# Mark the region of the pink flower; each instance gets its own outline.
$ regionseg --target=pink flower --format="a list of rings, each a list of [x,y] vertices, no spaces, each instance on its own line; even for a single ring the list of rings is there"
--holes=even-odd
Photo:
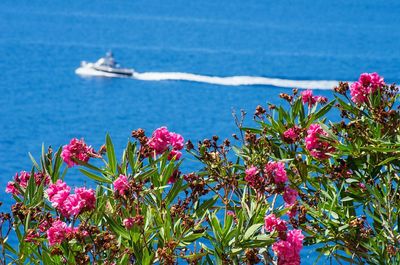
[[[156,154],[161,154],[165,152],[168,148],[168,145],[170,141],[170,133],[167,129],[166,127],[160,127],[154,131],[148,143],[150,147],[154,150],[155,150]]]
[[[259,180],[260,182],[259,172],[257,168],[258,167],[252,166],[251,167],[245,170],[245,181],[248,182],[249,186],[256,188],[258,185]]]
[[[180,178],[181,174],[181,172],[180,171],[176,169],[175,171],[174,169],[174,171],[169,178],[167,183],[169,184],[173,184],[174,183]]]
[[[92,189],[86,189],[85,187],[81,187],[79,188],[75,188],[75,194],[79,197],[82,202],[83,200],[83,210],[86,211],[94,210],[96,203],[95,191]]]
[[[310,107],[314,106],[317,102],[323,104],[324,104],[327,102],[327,98],[322,96],[313,96],[313,91],[311,90],[306,90],[302,92],[301,93],[303,104],[308,104],[309,108]]]
[[[174,149],[172,150],[171,151],[168,157],[168,160],[172,160],[173,157],[175,160],[179,160],[182,154],[181,152]]]
[[[52,206],[62,211],[65,200],[69,197],[71,188],[64,182],[60,179],[59,178],[55,184],[50,184],[48,190],[47,188],[46,192],[48,195],[50,202],[52,202]]]
[[[245,170],[246,177],[252,178],[252,177],[256,176],[259,172],[257,168],[258,167],[252,166],[251,167]]]
[[[67,214],[67,216],[72,215],[77,216],[80,212],[83,207],[83,203],[84,203],[79,197],[77,194],[72,194],[67,197],[62,206],[62,208]]]
[[[273,178],[274,182],[277,183],[284,183],[288,180],[287,175],[285,168],[285,164],[281,162],[270,161],[265,167],[265,171],[268,176]]]
[[[43,182],[44,186],[47,186],[50,182],[50,178],[49,176],[44,174],[40,172],[38,172],[34,174],[34,177],[36,185],[41,185]]]
[[[68,145],[64,145],[62,151],[61,156],[65,163],[67,163],[68,167],[71,167],[79,164],[74,160],[77,160],[84,163],[88,162],[88,161],[90,157],[94,152],[93,148],[89,146],[87,146],[83,139],[79,140],[75,138],[73,138]]]
[[[298,194],[297,190],[295,190],[287,186],[284,190],[283,198],[287,205],[293,205],[296,201],[296,197],[297,199]]]
[[[314,157],[318,159],[325,159],[329,158],[329,154],[328,156],[327,153],[331,153],[335,151],[335,149],[330,143],[325,140],[320,139],[320,136],[327,137],[328,133],[322,129],[320,125],[318,124],[311,124],[308,130],[307,131],[307,135],[305,139],[306,147],[306,149],[310,151],[310,154]]]
[[[367,100],[369,95],[372,94],[383,86],[385,85],[384,79],[381,77],[375,72],[376,73],[365,73],[361,74],[358,81],[354,83],[350,86],[350,93],[352,97],[352,101],[357,104],[365,103]]]
[[[301,129],[299,127],[295,126],[294,127],[287,129],[283,134],[283,140],[288,143],[294,143],[298,141],[300,137],[299,132],[300,134]]]
[[[236,214],[232,211],[227,211],[227,215],[229,216],[236,217]]]
[[[165,152],[171,148],[171,151],[168,157],[169,160],[173,159],[179,160],[182,154],[179,150],[182,150],[184,146],[184,138],[179,134],[173,132],[169,132],[166,127],[160,127],[154,131],[151,137],[148,142],[149,146],[154,150],[157,155]]]
[[[20,191],[16,188],[19,187],[25,189],[28,185],[29,181],[31,177],[31,174],[25,171],[21,171],[20,173],[16,173],[14,177],[14,181],[9,181],[6,187],[6,191],[7,193],[11,193],[14,195],[18,195]],[[44,186],[46,186],[49,184],[50,180],[49,176],[46,176],[42,173],[34,173],[34,177],[36,185],[41,185],[43,181]]]
[[[30,174],[25,171],[22,171],[18,174],[17,172],[14,178],[15,182],[19,184],[22,188],[26,188],[28,184],[28,182],[31,176],[30,175]]]
[[[126,229],[131,229],[135,223],[134,220],[135,219],[131,217],[129,218],[125,218],[123,221],[123,225],[124,225]]]
[[[57,244],[60,244],[65,239],[67,230],[67,224],[59,220],[53,222],[52,226],[47,230],[47,237],[50,246]]]
[[[124,175],[121,174],[113,183],[114,187],[114,191],[119,193],[120,195],[124,195],[126,191],[130,190],[129,189],[129,185],[128,178]]]
[[[11,193],[11,194],[16,196],[17,194],[18,196],[19,192],[15,185],[15,182],[11,181],[9,181],[6,186],[6,193]]]
[[[295,251],[299,253],[301,250],[303,245],[302,244],[303,238],[304,240],[304,235],[302,234],[302,230],[298,229],[296,229],[288,231],[286,241],[290,242],[293,247],[294,247]]]
[[[265,227],[266,231],[271,232],[274,230],[276,230],[280,232],[288,230],[287,229],[287,225],[286,221],[279,219],[281,218],[275,218],[277,217],[273,214],[269,214],[269,215],[265,217]]]
[[[316,101],[316,99],[313,95],[313,94],[312,90],[306,90],[302,92],[301,93],[303,104],[309,104],[307,105],[311,106],[315,105]]]
[[[179,150],[183,149],[184,145],[184,138],[179,134],[171,132],[170,135],[170,139],[169,143],[175,150]]]
[[[286,240],[281,240],[273,244],[272,248],[278,257],[278,265],[295,264],[300,264],[300,252],[302,248],[302,242],[304,238],[301,230],[292,230],[287,232]]]
[[[76,188],[75,190],[75,194],[69,195],[64,202],[61,208],[70,216],[71,215],[76,216],[85,211],[89,211],[95,208],[96,199],[94,194],[94,190],[82,187],[80,188]]]

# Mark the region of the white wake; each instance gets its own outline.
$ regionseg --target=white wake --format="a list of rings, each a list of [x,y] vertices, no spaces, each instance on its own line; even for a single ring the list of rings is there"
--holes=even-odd
[[[134,72],[131,78],[139,80],[150,81],[155,81],[170,80],[183,81],[207,83],[211,84],[229,86],[265,85],[278,87],[308,89],[331,89],[337,85],[339,81],[331,80],[294,80],[284,79],[253,76],[236,76],[224,77],[200,75],[196,74],[180,72],[143,72],[145,73]],[[82,76],[112,77],[122,77],[129,78],[129,77],[117,74],[109,73],[104,72],[85,67],[81,67],[76,69],[75,73]]]
[[[207,83],[219,85],[232,86],[257,85],[266,85],[278,87],[309,89],[331,89],[337,85],[339,81],[331,80],[294,80],[274,78],[251,76],[232,76],[228,77],[208,76],[189,73],[177,72],[150,72],[140,73],[136,72],[132,75],[134,79],[150,81],[173,80],[178,80]]]

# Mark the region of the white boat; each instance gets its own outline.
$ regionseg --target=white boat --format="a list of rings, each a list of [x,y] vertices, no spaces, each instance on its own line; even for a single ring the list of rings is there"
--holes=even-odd
[[[100,58],[97,62],[93,63],[82,61],[80,67],[75,70],[76,74],[84,76],[92,76],[115,77],[131,77],[135,73],[134,69],[122,68],[115,61],[111,52],[108,52],[105,57]]]

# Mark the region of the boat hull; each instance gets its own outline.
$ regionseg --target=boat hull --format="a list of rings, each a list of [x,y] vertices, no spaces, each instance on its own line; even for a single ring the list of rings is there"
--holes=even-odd
[[[95,64],[91,63],[82,62],[81,67],[77,68],[75,71],[76,74],[83,76],[88,76],[109,77],[132,77],[135,72],[133,69],[119,68],[113,68],[109,67],[97,66]]]

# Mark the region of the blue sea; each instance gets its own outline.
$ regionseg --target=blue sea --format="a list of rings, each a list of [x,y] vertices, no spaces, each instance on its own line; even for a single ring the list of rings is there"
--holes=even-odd
[[[292,84],[318,89],[314,93],[332,97],[323,80],[356,80],[361,72],[375,71],[384,76],[387,83],[399,81],[400,63],[400,2],[367,0],[310,1],[302,0],[263,1],[259,0],[147,1],[75,1],[41,0],[35,1],[1,0],[0,5],[0,184],[0,200],[4,202],[3,211],[13,203],[4,191],[5,185],[17,171],[32,169],[28,151],[38,158],[42,144],[55,148],[65,144],[73,137],[81,138],[97,149],[104,143],[105,134],[110,132],[118,151],[128,142],[132,129],[142,128],[149,132],[163,125],[194,142],[215,135],[225,138],[237,131],[232,116],[232,111],[246,110],[250,121],[255,108],[258,104],[266,106],[266,102],[281,104],[278,94],[282,92],[290,93]],[[94,61],[111,49],[121,65],[134,68],[141,74],[138,79],[84,78],[74,73],[81,60]],[[82,185],[83,181],[76,170],[69,171],[68,182],[73,185]],[[307,256],[314,255],[312,249],[302,255],[305,265]],[[229,77],[222,80],[214,77]]]

